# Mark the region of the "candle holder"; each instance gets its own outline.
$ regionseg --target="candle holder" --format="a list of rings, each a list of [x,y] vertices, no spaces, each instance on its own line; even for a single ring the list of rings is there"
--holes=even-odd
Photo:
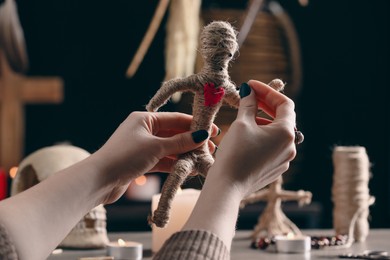
[[[296,236],[288,236],[290,235],[284,236],[280,235],[275,237],[276,251],[279,253],[305,253],[310,251],[311,249],[311,238],[308,236],[302,236],[304,235]]]
[[[125,241],[121,239],[120,239],[116,242],[111,242],[107,244],[108,256],[114,257],[114,259],[131,260],[141,260],[143,255],[143,247],[141,243],[130,241]]]

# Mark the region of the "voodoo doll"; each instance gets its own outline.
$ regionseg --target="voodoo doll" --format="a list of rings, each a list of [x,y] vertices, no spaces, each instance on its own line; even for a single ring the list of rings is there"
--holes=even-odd
[[[236,32],[229,23],[220,21],[214,21],[203,28],[200,37],[200,53],[204,61],[203,67],[199,73],[183,78],[173,79],[163,83],[161,87],[146,107],[148,111],[153,112],[157,111],[161,106],[165,104],[172,95],[177,92],[184,92],[189,91],[194,93],[193,111],[193,119],[190,128],[191,131],[206,130],[210,133],[212,124],[218,111],[224,101],[233,107],[238,108],[240,99],[238,92],[234,83],[230,82],[230,77],[228,73],[228,65],[231,60],[238,49],[238,45],[236,36]],[[177,161],[173,167],[173,173],[168,176],[166,181],[163,186],[159,203],[157,208],[149,219],[149,221],[159,227],[164,227],[168,222],[171,203],[178,189],[189,174],[199,174],[205,177],[208,170],[215,161],[209,151],[207,142],[195,150],[179,155]],[[279,85],[284,83],[278,80]]]

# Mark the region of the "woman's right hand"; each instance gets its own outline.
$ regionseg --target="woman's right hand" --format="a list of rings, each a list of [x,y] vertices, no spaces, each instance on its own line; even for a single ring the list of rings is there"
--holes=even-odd
[[[276,180],[280,175],[288,169],[289,163],[296,155],[296,150],[294,142],[294,135],[295,119],[294,104],[292,100],[263,83],[258,81],[251,80],[246,84],[242,85],[240,91],[241,99],[237,118],[232,124],[222,141],[216,154],[216,160],[209,175],[216,174],[212,179],[216,179],[226,182],[225,184],[234,186],[240,193],[244,197]],[[260,108],[275,119],[272,122],[256,117],[258,108]]]
[[[193,211],[183,230],[208,230],[219,237],[229,250],[235,231],[235,226],[241,200],[248,195],[262,188],[275,180],[288,169],[290,161],[295,157],[296,151],[294,141],[295,114],[294,109],[294,104],[290,99],[263,83],[251,80],[248,85],[241,85],[240,92],[241,97],[237,119],[233,123],[221,142],[216,154],[216,159],[207,176],[201,194]],[[272,122],[256,116],[259,107],[273,118]]]

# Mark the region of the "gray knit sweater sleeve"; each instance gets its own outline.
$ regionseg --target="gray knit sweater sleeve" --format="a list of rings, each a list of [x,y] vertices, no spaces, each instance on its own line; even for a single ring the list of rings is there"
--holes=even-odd
[[[14,246],[8,235],[8,234],[5,228],[0,224],[0,259],[5,260],[17,260],[18,258],[15,247]]]
[[[189,230],[185,231],[174,233],[165,243],[158,253],[154,256],[153,260],[163,260],[167,259],[174,260],[180,260],[184,259],[189,260],[226,260],[230,259],[230,255],[228,250],[222,240],[214,234],[208,231],[200,230]]]

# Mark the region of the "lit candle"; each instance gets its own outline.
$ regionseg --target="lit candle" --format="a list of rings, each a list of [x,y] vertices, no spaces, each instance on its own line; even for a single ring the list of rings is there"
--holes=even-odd
[[[152,224],[152,251],[157,252],[161,247],[166,240],[174,233],[181,230],[184,225],[188,219],[197,201],[200,194],[200,190],[190,189],[183,189],[178,192],[174,198],[172,202],[172,207],[171,207],[169,223],[163,228],[159,228]],[[156,209],[160,198],[161,194],[153,195],[152,202],[152,213]]]
[[[129,186],[126,192],[126,198],[131,199],[129,200],[145,201],[149,201],[151,200],[153,195],[159,193],[160,189],[160,177],[156,175],[142,175],[134,180]]]
[[[283,235],[277,236],[275,237],[276,251],[280,253],[302,253],[309,252],[311,249],[311,239],[309,236],[305,236],[301,235],[295,236],[293,234],[289,234],[286,236],[281,236]]]
[[[137,242],[125,241],[119,238],[117,242],[111,242],[107,245],[108,251],[108,255],[114,257],[114,259],[138,260],[141,260],[143,255],[143,248],[142,244]]]

